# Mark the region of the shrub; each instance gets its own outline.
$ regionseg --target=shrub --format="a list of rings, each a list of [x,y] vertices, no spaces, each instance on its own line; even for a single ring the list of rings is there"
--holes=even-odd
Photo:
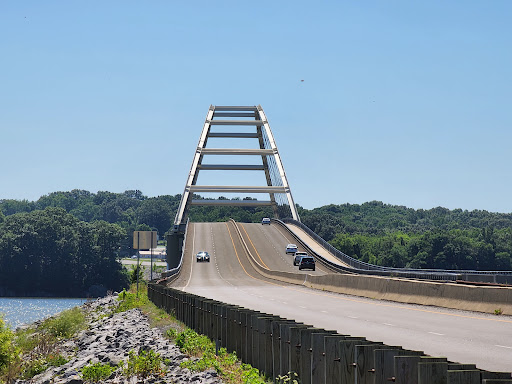
[[[113,367],[107,364],[103,364],[98,362],[98,363],[90,365],[83,367],[81,371],[84,382],[97,383],[109,378],[116,369],[116,367]]]
[[[127,376],[136,376],[140,378],[145,378],[151,375],[161,375],[165,374],[165,370],[163,367],[163,361],[160,355],[152,350],[146,351],[142,350],[141,349],[137,355],[133,350],[129,352],[129,358],[127,362],[127,367],[123,369],[123,373]]]
[[[18,347],[14,344],[15,336],[14,334],[6,324],[0,315],[0,377],[5,375],[10,376],[14,366],[18,364],[20,356],[20,352]]]
[[[76,307],[71,309],[64,311],[56,317],[50,318],[43,323],[42,328],[51,335],[57,338],[68,338],[74,335],[78,331],[84,327],[85,323],[85,317],[80,308]]]

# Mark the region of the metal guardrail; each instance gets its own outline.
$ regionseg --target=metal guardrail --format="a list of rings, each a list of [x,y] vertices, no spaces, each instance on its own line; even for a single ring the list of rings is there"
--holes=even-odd
[[[301,222],[291,219],[282,219],[284,220],[271,219],[275,222],[282,224],[291,224],[297,226],[303,230],[317,242],[333,256],[342,262],[350,266],[354,272],[358,273],[405,277],[434,280],[456,281],[459,280],[471,282],[478,282],[504,284],[512,284],[512,271],[486,271],[464,270],[426,269],[402,268],[396,268],[373,265],[356,259],[342,252],[330,244]]]

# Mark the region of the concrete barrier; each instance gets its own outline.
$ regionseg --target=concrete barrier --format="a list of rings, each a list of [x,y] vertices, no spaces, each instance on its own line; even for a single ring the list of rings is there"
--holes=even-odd
[[[457,309],[490,313],[497,311],[506,315],[512,315],[512,288],[504,287],[466,285],[462,284],[433,282],[389,277],[334,273],[323,275],[309,275],[280,271],[272,271],[259,264],[250,251],[235,221],[231,221],[234,226],[251,264],[257,272],[264,276],[279,281],[299,285],[303,285],[316,289],[377,299],[406,303],[436,306]]]

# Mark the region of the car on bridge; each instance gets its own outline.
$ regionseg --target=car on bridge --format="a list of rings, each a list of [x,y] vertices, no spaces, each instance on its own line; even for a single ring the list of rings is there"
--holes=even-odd
[[[271,223],[271,222],[270,218],[263,218],[261,224],[263,225],[267,224],[270,225]]]
[[[210,262],[210,256],[207,251],[202,251],[196,254],[196,261],[199,262],[205,261]]]
[[[301,257],[299,264],[299,270],[306,269],[312,269],[314,272],[315,270],[315,261],[313,257],[309,256],[303,256],[305,257]]]
[[[298,250],[298,249],[297,245],[293,244],[288,244],[286,247],[286,254],[290,254],[288,253],[295,254]]]
[[[302,258],[304,257],[308,257],[308,254],[305,252],[296,252],[294,258],[293,265],[295,266],[299,265]]]

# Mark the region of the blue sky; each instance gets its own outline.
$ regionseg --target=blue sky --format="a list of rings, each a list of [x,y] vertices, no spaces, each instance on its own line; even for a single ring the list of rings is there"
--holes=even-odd
[[[505,1],[257,1],[180,2],[176,1],[0,1],[0,160],[2,164],[0,198],[35,200],[51,192],[75,189],[119,191],[138,189],[148,196],[182,193],[209,105],[262,105],[269,119],[296,202],[308,209],[328,204],[359,203],[374,200],[416,208],[442,207],[512,212],[511,144],[512,134],[512,2]]]

